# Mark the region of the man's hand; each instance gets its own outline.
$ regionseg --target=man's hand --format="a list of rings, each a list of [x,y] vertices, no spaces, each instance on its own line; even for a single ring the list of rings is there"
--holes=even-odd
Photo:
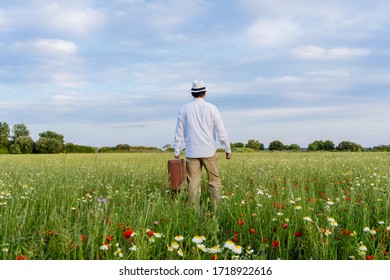
[[[232,153],[226,153],[226,159],[228,160],[232,158]]]

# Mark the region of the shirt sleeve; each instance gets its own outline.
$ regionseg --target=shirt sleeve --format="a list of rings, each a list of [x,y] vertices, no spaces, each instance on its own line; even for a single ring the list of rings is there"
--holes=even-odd
[[[179,155],[184,141],[184,123],[183,116],[180,111],[177,120],[176,128],[175,133],[174,144],[173,142],[174,154],[175,156]]]
[[[225,151],[226,153],[230,153],[231,151],[229,138],[223,122],[219,112],[217,108],[215,108],[214,117],[214,125],[216,136],[221,145]]]

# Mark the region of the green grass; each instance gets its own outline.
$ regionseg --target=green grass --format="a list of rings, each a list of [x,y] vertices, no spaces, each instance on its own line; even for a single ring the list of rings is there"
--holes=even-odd
[[[337,259],[389,259],[390,227],[390,168],[389,153],[236,153],[231,161],[227,161],[220,154],[220,171],[223,187],[223,198],[217,213],[211,210],[205,172],[202,181],[202,214],[196,213],[189,204],[185,190],[177,194],[170,193],[167,172],[167,160],[172,158],[171,154],[158,153],[132,154],[87,154],[35,155],[0,155],[0,258],[7,259],[25,258],[42,260],[51,259],[61,260],[74,259],[139,259],[144,260],[191,259],[281,259],[285,260],[302,259],[332,260]],[[205,237],[204,249],[220,245],[218,252],[203,251],[191,240],[197,235]],[[237,245],[236,250],[243,250],[240,254],[223,246],[228,239]],[[124,232],[131,229],[136,235],[125,239]],[[183,236],[183,240],[175,242],[175,236]],[[174,241],[181,251],[171,246]]]

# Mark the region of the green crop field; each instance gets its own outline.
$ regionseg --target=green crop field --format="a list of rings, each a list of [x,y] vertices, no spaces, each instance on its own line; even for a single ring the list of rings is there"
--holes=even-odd
[[[179,193],[171,193],[167,173],[167,160],[173,158],[170,153],[112,154],[4,155],[0,155],[0,258],[5,260],[24,259],[47,260],[88,259],[92,260],[109,259],[164,260],[179,259],[192,260],[229,259],[306,260],[389,259],[390,227],[390,153],[363,152],[359,153],[289,153],[285,152],[277,153],[260,152],[256,153],[236,153],[229,162],[220,154],[220,171],[223,187],[223,196],[217,212],[210,207],[206,176],[202,181],[202,210],[199,214],[189,205],[185,189]]]

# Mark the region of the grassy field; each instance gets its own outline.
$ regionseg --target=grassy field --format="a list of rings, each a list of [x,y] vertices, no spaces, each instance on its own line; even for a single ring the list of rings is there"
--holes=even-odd
[[[167,171],[167,161],[173,155],[164,153],[120,154],[0,155],[0,258],[6,260],[23,259],[54,260],[79,259],[136,259],[140,260],[197,259],[280,259],[284,260],[389,259],[390,227],[390,153],[235,153],[232,160],[227,161],[220,154],[220,171],[223,187],[223,197],[217,213],[210,208],[206,176],[202,181],[202,211],[199,215],[189,205],[185,191],[174,194],[169,190]]]

